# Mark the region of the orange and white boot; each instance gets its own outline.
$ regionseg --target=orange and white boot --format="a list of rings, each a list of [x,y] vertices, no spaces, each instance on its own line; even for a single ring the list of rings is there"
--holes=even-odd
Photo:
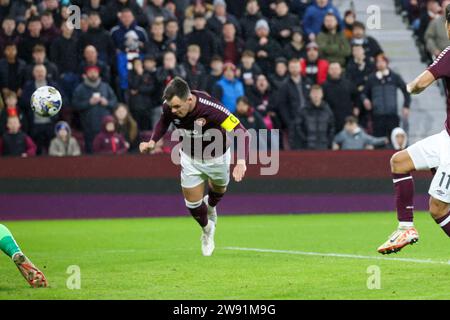
[[[20,252],[13,255],[13,261],[23,276],[30,285],[30,286],[34,288],[47,287],[48,283],[43,273],[22,253]]]
[[[418,242],[419,238],[419,235],[417,231],[414,227],[410,227],[406,228],[400,228],[395,231],[389,238],[385,243],[378,248],[378,252],[384,255],[385,254],[397,253],[403,248],[408,245],[412,245]]]

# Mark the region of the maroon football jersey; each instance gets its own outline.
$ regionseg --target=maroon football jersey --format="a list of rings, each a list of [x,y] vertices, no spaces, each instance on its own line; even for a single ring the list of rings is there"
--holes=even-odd
[[[447,99],[446,98],[447,110],[447,118],[445,124],[446,129],[450,136],[450,95],[449,97],[450,89],[450,45],[442,52],[430,66],[428,69],[433,75],[437,79],[443,79],[445,84]]]
[[[183,118],[181,118],[172,113],[170,107],[166,104],[164,104],[161,118],[155,129],[152,140],[157,141],[163,136],[168,129],[171,123],[177,128],[182,140],[182,151],[194,158],[203,159],[211,158],[203,156],[206,148],[212,143],[216,141],[215,135],[221,135],[221,145],[208,148],[207,153],[211,153],[212,157],[218,157],[224,154],[229,147],[231,142],[226,132],[234,130],[239,128],[246,131],[237,118],[227,109],[222,104],[205,92],[197,91],[192,91],[192,93],[197,99],[195,108]],[[210,129],[215,129],[215,134],[211,134]]]

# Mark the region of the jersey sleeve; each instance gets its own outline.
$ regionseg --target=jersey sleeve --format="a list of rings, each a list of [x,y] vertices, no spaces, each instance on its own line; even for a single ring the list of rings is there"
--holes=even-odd
[[[447,47],[436,59],[430,66],[428,69],[433,75],[435,79],[439,79],[445,77],[450,77],[450,47]]]
[[[225,130],[229,132],[233,131],[240,123],[239,119],[235,116],[227,109],[223,106],[217,103],[212,103],[209,110],[210,110],[210,117],[212,121],[219,125]]]
[[[157,142],[165,135],[169,128],[172,121],[172,118],[170,114],[169,110],[166,105],[164,105],[160,120],[158,122],[155,126],[155,128],[153,132],[151,140]]]

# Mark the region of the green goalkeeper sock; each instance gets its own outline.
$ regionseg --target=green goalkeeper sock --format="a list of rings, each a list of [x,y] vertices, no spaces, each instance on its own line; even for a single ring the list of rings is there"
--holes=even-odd
[[[0,225],[0,250],[1,250],[7,255],[11,258],[17,253],[21,251],[16,242],[13,236],[7,227],[1,224]]]

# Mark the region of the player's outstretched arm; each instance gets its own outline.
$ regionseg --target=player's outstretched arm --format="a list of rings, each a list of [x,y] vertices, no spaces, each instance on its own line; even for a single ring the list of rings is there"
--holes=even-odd
[[[239,123],[234,129],[234,131],[237,137],[238,142],[237,153],[237,161],[236,165],[233,170],[233,177],[236,182],[241,182],[245,176],[247,168],[246,164],[249,155],[250,135],[249,133],[243,125]],[[240,140],[244,144],[239,144]],[[242,149],[243,146],[243,151]]]
[[[426,70],[413,81],[407,85],[407,91],[411,94],[419,94],[429,87],[432,83],[436,80],[434,76],[430,71]]]
[[[149,142],[144,142],[140,143],[139,148],[140,152],[143,154],[148,154],[152,152],[155,148],[157,142],[165,135],[169,128],[170,124],[171,121],[166,117],[164,113],[163,113],[160,119],[157,124],[156,124],[151,138]]]

